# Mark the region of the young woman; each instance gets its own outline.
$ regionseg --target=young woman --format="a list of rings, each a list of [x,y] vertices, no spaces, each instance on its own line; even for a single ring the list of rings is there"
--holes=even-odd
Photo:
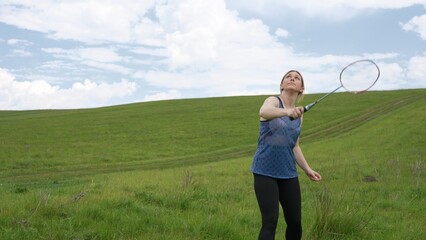
[[[300,189],[296,167],[296,163],[306,174],[312,181],[321,181],[321,175],[310,168],[305,158],[299,145],[299,137],[301,130],[303,107],[295,107],[296,101],[300,100],[303,96],[304,88],[304,82],[301,75],[298,71],[292,70],[285,74],[281,82],[280,87],[281,92],[279,96],[268,97],[264,102],[260,109],[260,131],[257,149],[253,161],[251,169],[254,176],[254,187],[262,218],[262,226],[259,235],[259,239],[274,239],[279,215],[279,204],[281,204],[287,226],[286,231],[286,240],[295,239],[300,240],[302,235],[301,214],[301,196]]]

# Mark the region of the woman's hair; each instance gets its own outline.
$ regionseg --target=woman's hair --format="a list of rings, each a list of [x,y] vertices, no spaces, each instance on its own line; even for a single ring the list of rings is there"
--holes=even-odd
[[[292,72],[295,72],[300,75],[302,84],[303,92],[299,92],[297,99],[297,102],[299,102],[303,99],[304,95],[304,87],[305,89],[303,77],[299,71],[295,70],[291,70],[284,74],[284,75],[281,81],[281,82],[280,86],[281,85],[287,75]],[[281,92],[284,89],[280,89]]]

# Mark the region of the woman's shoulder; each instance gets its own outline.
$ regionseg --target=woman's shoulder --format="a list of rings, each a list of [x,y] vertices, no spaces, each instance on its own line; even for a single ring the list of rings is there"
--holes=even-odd
[[[280,101],[277,96],[271,96],[267,97],[264,101],[263,106],[269,106],[278,107],[280,105]]]
[[[266,98],[265,101],[278,102],[280,101],[279,96],[270,96]]]
[[[266,98],[267,99],[274,99],[278,100],[279,98],[279,96],[277,95],[271,95]]]

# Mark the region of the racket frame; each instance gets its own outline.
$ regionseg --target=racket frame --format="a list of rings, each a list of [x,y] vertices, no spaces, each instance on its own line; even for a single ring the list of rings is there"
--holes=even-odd
[[[380,70],[377,64],[373,61],[369,59],[362,59],[353,62],[344,67],[340,73],[339,77],[341,85],[332,91],[323,96],[317,100],[305,106],[304,107],[304,112],[306,112],[312,108],[318,103],[333,93],[334,93],[340,89],[343,88],[346,90],[355,94],[359,94],[367,92],[371,87],[375,85],[375,84],[378,80],[380,76]],[[363,90],[359,91],[352,91],[344,87],[342,80],[342,75],[345,70],[349,67],[360,62],[368,62],[373,64],[376,68],[378,73],[376,78],[374,82],[367,88]]]

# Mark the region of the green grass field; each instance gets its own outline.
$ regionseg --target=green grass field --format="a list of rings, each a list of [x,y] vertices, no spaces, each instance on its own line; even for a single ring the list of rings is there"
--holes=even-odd
[[[250,167],[258,136],[258,110],[266,96],[251,96],[150,102],[92,109],[70,110],[0,111],[0,239],[252,239],[256,239],[260,225],[260,215],[253,190]],[[359,96],[346,93],[335,93],[305,115],[301,140],[301,146],[310,165],[323,176],[323,182],[317,183],[311,182],[300,172],[302,194],[304,239],[425,239],[426,233],[426,89],[370,92]],[[281,213],[277,235],[277,239],[283,239],[285,224]],[[306,95],[303,104],[308,103],[322,95]]]

